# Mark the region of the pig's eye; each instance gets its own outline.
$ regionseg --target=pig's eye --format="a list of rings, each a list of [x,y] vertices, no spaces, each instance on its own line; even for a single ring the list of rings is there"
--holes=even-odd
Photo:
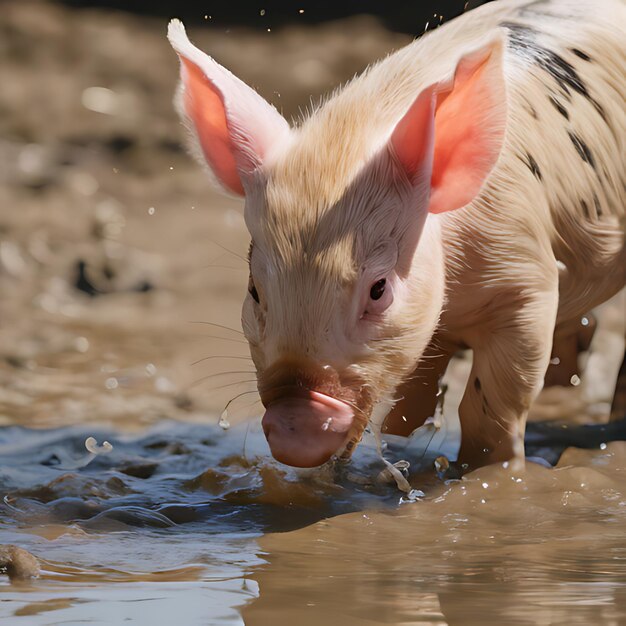
[[[251,276],[250,275],[248,286],[248,291],[257,304],[258,303],[260,302],[258,292],[256,288],[253,280]]]
[[[382,315],[390,306],[394,300],[393,293],[393,283],[388,277],[380,279],[374,283],[370,283],[369,298],[365,304],[364,310],[361,315],[360,319],[373,322],[380,321]]]
[[[386,283],[386,279],[383,278],[378,281],[371,287],[370,294],[370,298],[375,301],[380,299],[383,295],[385,291]]]

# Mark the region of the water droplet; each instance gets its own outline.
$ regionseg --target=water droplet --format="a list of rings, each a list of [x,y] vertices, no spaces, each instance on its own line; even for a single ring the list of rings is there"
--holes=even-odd
[[[80,336],[82,337],[77,337],[74,341],[74,345],[77,352],[84,353],[88,351],[89,347],[89,342],[87,338]]]
[[[605,443],[601,443],[600,445],[600,449],[602,450],[606,450],[607,448],[607,444]]]
[[[261,8],[259,12],[260,16],[264,16],[266,12],[266,10]]]
[[[559,365],[560,363],[560,359],[559,357],[555,357],[551,359],[550,362],[551,365]]]
[[[584,326],[588,326],[590,322],[588,317],[584,316],[581,320],[581,324]]]
[[[155,381],[154,386],[157,391],[163,393],[169,393],[174,391],[175,387],[173,383],[165,376],[159,376]]]
[[[581,382],[581,380],[578,375],[574,374],[570,379],[570,382],[572,386],[579,386]]]
[[[103,87],[88,87],[82,92],[81,101],[84,107],[92,111],[104,114],[113,115],[117,113],[119,109],[120,101],[119,95],[110,89]]]
[[[114,390],[114,389],[118,388],[119,384],[118,380],[114,377],[109,377],[105,382],[105,387],[110,390]]]
[[[483,482],[482,485],[483,488],[486,489],[490,486],[489,485],[487,482]]]
[[[153,376],[155,375],[157,370],[156,366],[152,363],[148,363],[145,367],[146,374],[149,376]]]
[[[416,502],[421,498],[425,497],[425,493],[423,491],[416,489],[411,489],[408,493],[400,498],[400,504]]]
[[[224,430],[226,430],[230,428],[230,423],[228,420],[228,413],[227,409],[225,409],[220,416],[218,423],[219,426]]]
[[[88,437],[85,441],[85,446],[88,451],[93,454],[107,454],[113,450],[113,446],[107,441],[103,442],[102,446],[99,446],[96,439],[93,437]]]
[[[331,417],[329,417],[322,425],[321,427],[323,431],[324,431],[328,430],[333,418]]]
[[[150,215],[154,215],[155,213],[155,207],[149,207],[148,210],[148,214]]]

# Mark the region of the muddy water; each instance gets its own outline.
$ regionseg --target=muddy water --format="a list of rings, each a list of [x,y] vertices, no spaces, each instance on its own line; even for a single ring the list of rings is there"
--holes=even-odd
[[[185,624],[377,624],[483,624],[488,620],[501,624],[619,624],[626,620],[626,495],[626,442],[614,442],[595,450],[567,449],[554,470],[530,462],[524,472],[489,466],[460,480],[443,480],[425,469],[411,479],[424,493],[410,503],[395,487],[375,481],[381,468],[359,456],[350,467],[337,467],[298,476],[269,462],[262,448],[262,436],[256,424],[244,424],[225,433],[217,426],[163,423],[140,435],[122,435],[100,427],[33,430],[7,426],[0,434],[0,459],[4,505],[0,514],[0,542],[20,545],[39,557],[43,573],[38,581],[0,584],[3,616],[37,616],[35,623],[118,623],[127,618],[137,623],[171,623],[184,610]],[[112,443],[112,451],[88,452],[84,441],[91,436]]]
[[[350,464],[299,474],[271,463],[258,424],[259,409],[246,347],[238,324],[240,299],[246,288],[246,235],[239,204],[209,192],[203,173],[186,156],[170,102],[178,68],[163,38],[164,23],[116,13],[69,11],[47,3],[14,0],[0,9],[0,63],[7,88],[0,91],[0,493],[0,543],[24,547],[40,560],[41,576],[30,582],[0,578],[0,616],[3,624],[312,624],[626,624],[626,448],[623,427],[604,427],[623,341],[624,296],[604,306],[581,383],[547,390],[533,412],[533,420],[554,420],[554,426],[531,426],[528,454],[557,464],[555,470],[529,463],[525,471],[493,466],[457,480],[433,471],[433,450],[411,458],[413,498],[383,480],[385,469],[369,439]],[[384,53],[407,42],[366,17],[314,28],[293,26],[279,32],[197,30],[192,36],[289,114]],[[446,412],[454,414],[470,362],[459,358],[450,373]],[[230,400],[227,431],[217,424]],[[393,461],[403,455],[391,445],[385,454]]]

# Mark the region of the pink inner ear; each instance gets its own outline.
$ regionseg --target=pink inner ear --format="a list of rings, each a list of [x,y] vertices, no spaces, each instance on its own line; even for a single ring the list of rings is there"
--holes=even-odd
[[[223,185],[236,194],[243,195],[244,190],[239,176],[222,96],[217,89],[197,66],[186,58],[181,57],[185,69],[184,76],[184,102],[185,112],[193,122],[205,157],[214,172]]]
[[[461,62],[457,70],[453,89],[439,102],[435,117],[435,142],[429,211],[433,213],[439,213],[463,207],[472,201],[478,194],[484,182],[498,159],[503,139],[506,110],[504,86],[499,63],[494,63],[492,57],[477,64],[469,60]]]

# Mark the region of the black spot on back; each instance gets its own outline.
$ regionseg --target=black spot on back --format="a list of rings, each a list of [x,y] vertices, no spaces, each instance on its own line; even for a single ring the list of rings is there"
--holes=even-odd
[[[531,27],[514,22],[505,22],[499,24],[509,30],[509,44],[512,50],[517,51],[529,56],[541,67],[555,79],[565,95],[569,96],[573,90],[591,101],[590,95],[585,84],[573,66],[560,55],[537,42],[538,31]]]
[[[571,51],[574,54],[585,61],[590,62],[592,61],[591,57],[581,50],[576,48],[572,48]]]
[[[570,116],[568,111],[563,104],[560,103],[557,99],[550,95],[549,99],[551,103],[556,109],[565,119],[569,120]]]
[[[533,156],[526,152],[525,154],[521,159],[537,179],[537,180],[542,181],[543,177],[540,169],[538,165]]]
[[[476,377],[474,381],[474,388],[477,390],[475,391],[480,391],[481,389],[481,383],[478,377]]]
[[[589,101],[614,134],[617,134],[612,127],[604,108],[589,92],[584,82],[574,67],[560,55],[537,42],[538,31],[530,26],[514,22],[506,21],[499,24],[509,30],[509,47],[513,50],[530,57],[541,67],[555,79],[561,90],[564,97],[569,101],[573,92],[581,95]],[[587,62],[594,61],[586,53],[577,48],[570,48],[571,52],[579,58]],[[566,116],[564,107],[556,101],[552,103],[562,115]]]
[[[577,135],[573,131],[568,131],[569,136],[580,157],[592,167],[595,169],[595,161],[591,152],[589,148],[585,142]]]

